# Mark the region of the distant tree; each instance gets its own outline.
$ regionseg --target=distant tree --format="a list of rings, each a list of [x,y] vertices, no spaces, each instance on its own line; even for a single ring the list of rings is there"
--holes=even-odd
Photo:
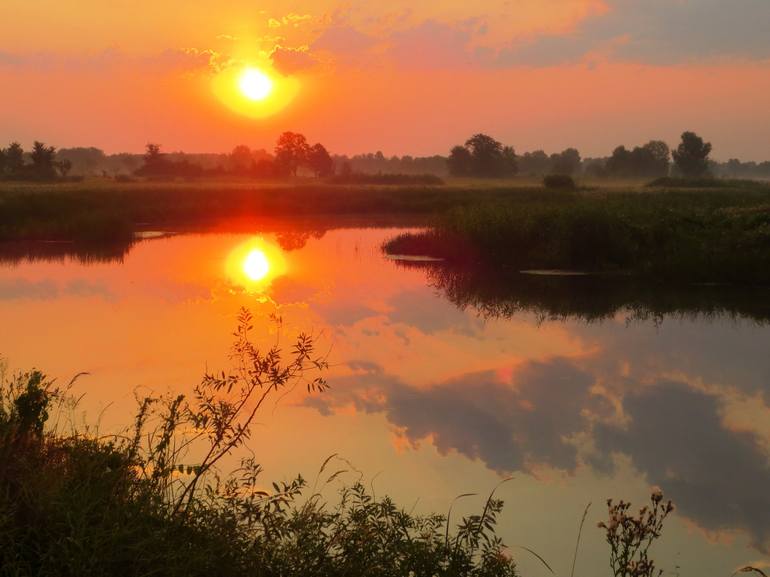
[[[514,148],[510,146],[504,146],[503,151],[502,168],[504,176],[513,176],[517,174],[518,170],[518,166],[516,154]]]
[[[304,135],[298,133],[288,132],[284,132],[278,139],[275,149],[275,163],[282,174],[296,176],[299,167],[307,163],[309,151],[309,146]]]
[[[0,147],[0,179],[4,177],[6,173],[7,167],[7,161],[6,150]]]
[[[622,145],[615,148],[612,154],[608,159],[606,165],[607,174],[617,177],[625,177],[630,176],[632,161],[631,156],[631,152],[627,150],[625,146]]]
[[[161,151],[161,145],[153,143],[148,143],[146,146],[146,151],[144,157],[145,169],[148,174],[156,174],[161,172],[167,161],[164,154]]]
[[[59,149],[56,155],[56,159],[60,162],[66,160],[71,163],[71,171],[76,174],[95,174],[108,167],[108,161],[107,157],[103,151],[97,148],[91,147],[78,147],[74,148]]]
[[[480,177],[501,177],[515,175],[517,169],[515,151],[510,147],[504,147],[502,143],[487,135],[479,133],[468,139],[463,147],[453,147],[448,162],[450,173],[457,176],[466,175]]]
[[[135,171],[136,175],[152,177],[169,176],[173,175],[175,167],[174,163],[170,161],[168,157],[161,149],[161,145],[149,142],[146,146],[146,151],[143,157],[144,163],[140,168]]]
[[[30,155],[32,161],[31,172],[34,177],[38,179],[51,179],[56,178],[56,166],[55,162],[56,150],[54,146],[47,146],[43,143],[39,141],[35,141],[33,145],[33,149]]]
[[[309,149],[307,157],[307,162],[309,167],[317,177],[326,177],[332,175],[334,171],[334,161],[325,147],[318,142]],[[381,151],[378,155],[382,156]],[[381,160],[385,160],[383,156]]]
[[[581,164],[581,158],[579,152],[574,148],[569,148],[559,153],[551,154],[551,172],[555,174],[571,176],[579,172]]]
[[[582,161],[583,168],[582,169],[584,174],[596,178],[602,178],[607,177],[609,172],[607,168],[608,158],[587,158]]]
[[[6,162],[6,173],[12,178],[21,176],[24,168],[24,151],[21,145],[17,142],[14,142],[9,145],[5,152]]]
[[[606,168],[609,175],[617,177],[644,178],[667,176],[669,169],[669,156],[670,152],[668,146],[663,141],[651,141],[641,147],[636,147],[630,151],[623,146],[617,147],[607,162]]]
[[[649,152],[653,160],[653,172],[649,176],[667,176],[669,172],[671,152],[669,147],[665,142],[652,140],[642,147]]]
[[[465,146],[470,150],[471,156],[471,171],[474,176],[485,177],[492,177],[500,175],[503,162],[503,144],[488,135],[480,133],[475,135],[466,141]]]
[[[272,158],[266,157],[260,157],[255,163],[253,171],[253,175],[258,178],[271,178],[276,176],[276,167]]]
[[[457,145],[451,151],[447,161],[448,168],[450,175],[458,177],[469,176],[472,170],[472,157],[470,152],[466,147]]]
[[[255,164],[251,149],[245,145],[238,145],[233,150],[229,156],[229,163],[233,172],[243,174],[253,169]]]
[[[56,162],[56,167],[63,178],[66,178],[69,173],[72,169],[72,162],[68,159],[65,158]]]
[[[529,152],[517,158],[518,165],[520,173],[530,175],[544,175],[551,172],[551,160],[547,154],[542,150],[538,150],[533,152]]]
[[[350,161],[344,160],[340,166],[339,175],[344,178],[352,176],[353,170]]]
[[[673,154],[674,161],[677,168],[683,176],[690,178],[703,176],[708,173],[709,167],[709,156],[712,150],[712,143],[705,143],[702,138],[693,132],[683,132],[681,138],[681,142]]]

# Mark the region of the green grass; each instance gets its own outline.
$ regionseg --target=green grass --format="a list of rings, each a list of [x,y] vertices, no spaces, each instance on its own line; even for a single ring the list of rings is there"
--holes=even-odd
[[[426,255],[457,263],[468,262],[507,266],[516,270],[537,269],[561,269],[605,273],[627,273],[663,281],[720,282],[770,284],[770,188],[758,186],[747,190],[724,189],[651,192],[595,192],[542,196],[536,199],[522,197],[455,208],[438,218],[433,228],[421,233],[400,235],[387,242],[384,249],[391,254]]]

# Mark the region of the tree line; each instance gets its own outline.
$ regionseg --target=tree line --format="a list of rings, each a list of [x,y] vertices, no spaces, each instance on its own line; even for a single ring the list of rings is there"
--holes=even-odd
[[[462,145],[457,145],[451,149],[447,162],[450,175],[460,177],[497,178],[514,176],[518,174],[539,175],[558,175],[573,176],[585,168],[585,172],[593,176],[632,178],[650,178],[670,175],[672,167],[680,175],[691,178],[701,177],[708,174],[711,167],[710,154],[713,146],[693,132],[684,132],[677,148],[672,151],[665,142],[654,140],[630,150],[623,146],[618,146],[608,158],[583,161],[578,150],[574,148],[568,148],[561,152],[549,155],[540,150],[518,156],[512,146],[507,146],[486,134],[475,134]]]
[[[310,145],[304,135],[292,132],[284,132],[279,137],[272,155],[262,151],[252,151],[247,145],[238,145],[229,155],[225,164],[210,168],[206,168],[185,158],[175,159],[162,152],[160,144],[151,143],[147,145],[142,166],[133,171],[135,175],[146,177],[191,177],[211,175],[229,175],[269,178],[296,177],[301,170],[305,169],[317,177],[329,177],[334,171],[334,161],[325,147],[320,143]]]
[[[51,180],[60,177],[66,177],[73,165],[66,159],[57,159],[56,148],[52,146],[46,146],[43,142],[35,141],[32,150],[27,153],[18,142],[14,142],[5,148],[0,148],[0,179],[15,180]]]
[[[28,152],[18,142],[0,149],[0,180],[51,180],[65,178],[69,175],[136,176],[155,178],[188,178],[230,176],[267,179],[278,179],[298,175],[324,177],[332,176],[353,182],[364,175],[391,176],[425,175],[495,178],[556,175],[575,176],[581,174],[597,178],[629,178],[650,179],[672,174],[691,177],[708,175],[735,178],[770,178],[770,162],[742,162],[736,158],[719,164],[710,158],[711,145],[693,132],[685,132],[677,148],[672,151],[664,141],[656,140],[631,148],[619,146],[606,158],[583,158],[577,149],[571,147],[551,155],[542,150],[517,154],[512,146],[507,146],[485,134],[475,134],[462,145],[454,146],[448,156],[435,155],[426,157],[398,156],[387,157],[381,152],[349,156],[332,154],[320,143],[311,145],[303,134],[286,132],[281,135],[272,151],[240,145],[227,154],[194,154],[162,151],[160,144],[148,144],[144,155],[125,153],[107,155],[100,148],[86,147],[58,149],[37,141]]]

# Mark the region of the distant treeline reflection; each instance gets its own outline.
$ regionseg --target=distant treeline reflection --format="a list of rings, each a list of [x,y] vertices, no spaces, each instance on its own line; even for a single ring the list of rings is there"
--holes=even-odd
[[[507,318],[524,313],[535,314],[541,321],[575,319],[587,322],[597,322],[613,318],[625,312],[628,320],[652,320],[658,323],[667,317],[716,319],[720,318],[749,319],[762,325],[770,321],[770,288],[741,286],[656,283],[624,276],[555,276],[535,274],[523,274],[517,271],[492,267],[399,261],[402,266],[424,268],[430,284],[461,310],[471,309],[486,318]]]

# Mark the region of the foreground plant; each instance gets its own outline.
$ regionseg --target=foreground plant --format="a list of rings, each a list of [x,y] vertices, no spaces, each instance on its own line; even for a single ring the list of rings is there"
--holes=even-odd
[[[656,489],[651,496],[651,506],[643,506],[636,515],[630,514],[631,504],[622,500],[616,503],[611,498],[607,501],[609,516],[608,522],[601,522],[597,525],[606,531],[606,539],[610,547],[610,564],[614,577],[659,577],[664,570],[656,570],[655,563],[649,556],[649,548],[661,535],[664,519],[673,511],[674,507],[671,501],[664,502],[662,492]]]
[[[261,481],[262,470],[253,455],[237,460],[230,474],[223,474],[219,465],[236,457],[249,439],[253,421],[269,397],[302,384],[313,394],[327,389],[323,374],[328,366],[324,355],[317,354],[314,337],[300,334],[287,354],[278,344],[264,352],[251,343],[252,315],[242,310],[233,348],[234,371],[205,375],[191,397],[143,398],[130,434],[104,438],[83,432],[63,433],[48,419],[69,396],[38,371],[0,380],[0,575],[18,576],[81,575],[354,576],[515,576],[515,565],[494,530],[502,502],[490,496],[481,515],[464,518],[454,533],[443,515],[418,516],[401,509],[388,498],[375,498],[360,481],[341,488],[336,504],[321,497],[345,471],[331,471],[332,457],[323,465],[312,489],[302,477],[267,488]]]

